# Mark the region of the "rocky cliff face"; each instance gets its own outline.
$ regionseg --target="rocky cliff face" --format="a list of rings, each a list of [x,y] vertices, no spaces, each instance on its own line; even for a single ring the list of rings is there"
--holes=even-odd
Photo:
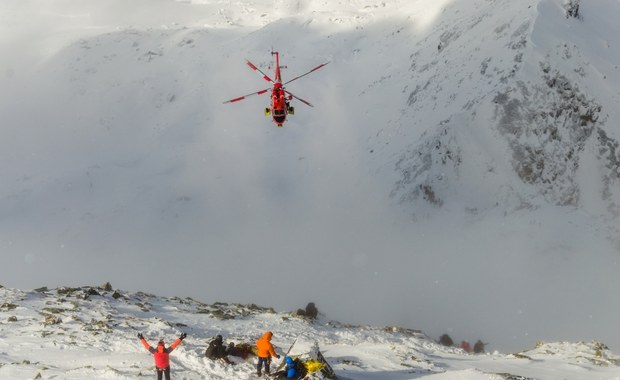
[[[508,198],[515,198],[518,203],[502,205],[509,209],[543,203],[562,206],[584,207],[583,198],[596,198],[603,209],[590,212],[608,212],[617,217],[620,195],[618,141],[612,132],[618,122],[600,100],[607,95],[593,86],[593,77],[599,74],[581,44],[587,43],[587,34],[579,41],[563,40],[546,32],[543,36],[548,47],[541,43],[541,25],[587,23],[580,17],[567,17],[561,7],[550,8],[548,4],[559,5],[550,0],[531,3],[522,19],[507,11],[494,18],[492,24],[483,15],[500,4],[479,4],[482,16],[475,20],[465,19],[449,24],[450,19],[435,32],[439,43],[434,55],[414,54],[415,61],[412,67],[416,79],[425,83],[414,86],[408,98],[408,106],[415,110],[413,122],[429,111],[446,115],[444,120],[428,127],[419,140],[401,154],[395,165],[400,177],[395,184],[391,196],[402,203],[421,201],[439,208],[462,191],[476,188],[483,192],[495,189],[487,202],[474,205],[465,203],[464,208],[495,207]],[[519,5],[501,3],[517,12]],[[485,136],[473,141],[466,134]],[[485,145],[490,142],[496,146],[492,151]],[[488,45],[497,46],[491,55]],[[476,41],[474,35],[484,36]],[[496,192],[505,192],[503,197]]]

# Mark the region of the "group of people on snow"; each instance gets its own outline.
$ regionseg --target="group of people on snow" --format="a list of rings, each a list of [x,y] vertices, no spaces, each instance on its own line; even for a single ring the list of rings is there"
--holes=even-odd
[[[484,343],[480,340],[477,340],[472,349],[470,344],[467,340],[463,340],[458,347],[462,349],[466,352],[469,353],[473,352],[477,354],[485,353],[485,347],[488,343]],[[451,347],[455,346],[455,345],[451,337],[448,334],[444,334],[439,337],[438,343],[444,346]]]
[[[243,344],[235,346],[234,343],[230,343],[228,347],[225,346],[221,335],[217,335],[209,344],[205,352],[205,356],[209,359],[214,360],[221,360],[228,364],[234,365],[235,363],[228,358],[229,355],[238,356],[245,359],[251,353],[255,353],[258,358],[256,370],[259,377],[264,373],[267,375],[271,374],[271,362],[274,357],[280,360],[281,356],[275,352],[275,348],[271,342],[273,335],[272,331],[266,331],[261,338],[256,341],[255,350],[249,345]],[[157,373],[157,379],[160,380],[165,376],[165,380],[170,380],[170,362],[169,355],[186,337],[185,333],[181,334],[179,338],[173,342],[170,346],[166,347],[165,342],[161,338],[156,347],[152,347],[147,341],[141,333],[137,334],[142,344],[154,357],[155,365]],[[286,367],[282,370],[277,372],[270,378],[283,379],[297,379],[301,377],[302,371],[300,368],[300,363],[287,355],[284,360]]]
[[[267,331],[256,342],[254,346],[248,343],[235,344],[231,342],[225,347],[222,335],[218,335],[210,341],[205,352],[205,357],[212,360],[219,360],[234,366],[235,362],[230,360],[228,356],[235,356],[244,359],[253,354],[258,357],[256,368],[259,378],[262,374],[271,375],[271,362],[273,357],[280,359],[280,355],[276,353],[271,341],[273,335],[272,331]],[[144,337],[142,333],[138,333],[138,337],[143,345],[154,357],[157,379],[162,380],[163,376],[166,380],[170,380],[170,361],[169,356],[172,351],[180,345],[187,335],[183,333],[167,348],[163,339],[159,340],[156,347],[151,346]],[[298,379],[305,376],[306,369],[300,360],[286,356],[284,360],[284,369],[273,374],[272,378],[283,379]],[[314,303],[310,302],[305,309],[298,309],[295,315],[312,320],[318,318],[318,310]]]
[[[257,364],[257,374],[260,378],[263,372],[269,375],[271,372],[271,357],[280,358],[271,342],[273,335],[272,331],[266,331],[260,339],[256,341],[255,350],[249,344],[239,344],[229,343],[228,348],[224,345],[222,336],[218,335],[210,342],[204,356],[212,360],[221,360],[228,364],[234,365],[235,363],[228,358],[229,355],[240,357],[245,359],[251,354],[255,353],[258,359]],[[277,372],[271,377],[283,379],[295,379],[299,378],[302,372],[298,363],[288,355],[284,360],[286,367],[285,369]]]

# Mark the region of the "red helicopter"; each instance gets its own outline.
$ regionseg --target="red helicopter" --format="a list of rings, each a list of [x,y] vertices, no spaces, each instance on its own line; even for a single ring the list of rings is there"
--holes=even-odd
[[[266,117],[271,115],[277,127],[282,127],[286,119],[286,115],[294,115],[294,107],[290,106],[290,101],[294,98],[302,102],[311,107],[314,106],[307,101],[298,97],[285,89],[285,85],[303,77],[321,68],[330,62],[324,63],[303,74],[296,77],[282,84],[279,60],[279,52],[271,52],[272,56],[275,55],[275,80],[273,80],[256,66],[248,60],[246,60],[249,67],[254,70],[260,72],[265,80],[273,84],[273,88],[271,88],[271,106],[264,109]],[[226,101],[223,103],[231,103],[239,101],[253,95],[258,95],[266,93],[270,88],[265,89]]]

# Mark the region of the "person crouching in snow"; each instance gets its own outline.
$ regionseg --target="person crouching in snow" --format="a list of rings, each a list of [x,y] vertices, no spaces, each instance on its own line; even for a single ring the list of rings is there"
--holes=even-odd
[[[274,379],[297,379],[301,377],[295,362],[290,356],[286,356],[285,359],[286,367],[284,370],[276,372],[274,375]]]
[[[166,380],[170,380],[170,364],[169,355],[182,341],[187,335],[186,333],[182,333],[179,338],[175,341],[167,348],[166,348],[163,340],[159,340],[157,347],[158,348],[154,348],[149,344],[141,333],[139,333],[138,336],[142,344],[154,357],[155,364],[157,372],[157,379],[161,380],[164,375]]]
[[[223,339],[222,335],[217,335],[215,339],[210,342],[208,347],[205,352],[206,357],[212,360],[221,360],[228,364],[234,365],[235,363],[228,359],[228,352],[226,347],[223,343]]]
[[[258,363],[257,364],[257,374],[260,378],[262,368],[264,364],[266,374],[270,374],[270,369],[271,357],[275,357],[279,359],[280,355],[276,354],[273,346],[271,342],[272,335],[274,334],[270,331],[264,333],[261,339],[257,340],[256,344],[257,348]]]

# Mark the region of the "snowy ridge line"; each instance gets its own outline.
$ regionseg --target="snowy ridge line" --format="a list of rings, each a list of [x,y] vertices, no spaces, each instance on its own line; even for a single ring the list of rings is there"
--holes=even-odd
[[[208,341],[217,334],[223,335],[226,342],[253,343],[266,329],[274,332],[274,343],[281,355],[291,343],[301,339],[317,345],[340,379],[414,379],[425,377],[436,379],[460,378],[468,380],[489,379],[550,379],[548,373],[560,373],[563,379],[599,379],[614,373],[620,373],[619,358],[600,342],[583,343],[540,343],[533,349],[511,354],[492,353],[481,355],[471,355],[458,348],[441,346],[420,331],[393,326],[379,327],[346,324],[327,320],[321,315],[314,321],[261,306],[224,303],[207,304],[190,298],[163,297],[141,292],[133,293],[115,290],[108,284],[101,287],[60,287],[56,289],[41,288],[29,291],[0,287],[0,296],[4,300],[0,307],[0,374],[6,378],[45,378],[59,376],[67,379],[100,378],[130,379],[136,376],[153,376],[152,360],[139,344],[136,335],[140,331],[150,341],[162,338],[169,344],[182,332],[189,334],[181,346],[171,354],[171,366],[175,378],[190,379],[226,379],[248,377],[255,371],[254,361],[231,357],[237,365],[231,366],[203,358]],[[308,379],[320,379],[324,377],[315,374]],[[583,376],[585,369],[590,376]]]

